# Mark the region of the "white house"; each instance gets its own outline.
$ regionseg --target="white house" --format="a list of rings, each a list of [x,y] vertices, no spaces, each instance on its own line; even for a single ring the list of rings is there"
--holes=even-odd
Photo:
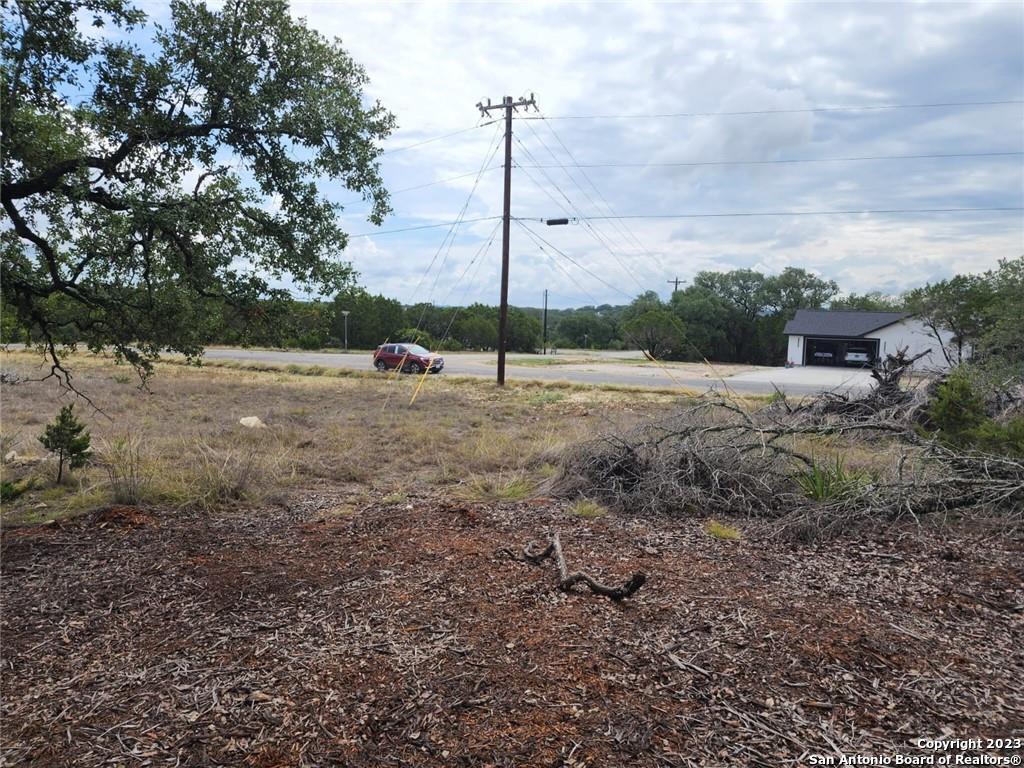
[[[940,330],[941,343],[923,322],[906,312],[807,310],[802,309],[785,325],[784,332],[788,337],[788,364],[842,366],[868,363],[905,347],[909,356],[927,353],[917,364],[921,369],[941,369],[949,367],[942,347],[952,341],[952,334]]]

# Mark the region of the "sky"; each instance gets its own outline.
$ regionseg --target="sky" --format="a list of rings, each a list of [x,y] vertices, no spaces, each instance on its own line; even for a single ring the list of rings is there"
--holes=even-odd
[[[365,93],[395,113],[399,125],[380,160],[394,211],[380,228],[369,224],[360,198],[325,181],[324,194],[343,205],[343,226],[353,236],[346,254],[368,290],[403,300],[455,304],[498,301],[502,200],[501,129],[476,109],[478,101],[534,95],[540,111],[517,112],[513,130],[512,224],[510,298],[514,305],[538,306],[547,288],[552,308],[627,301],[645,289],[669,298],[674,278],[689,282],[698,271],[749,268],[772,274],[793,265],[837,281],[846,292],[895,292],[963,272],[982,271],[1024,253],[1022,212],[868,213],[864,211],[1022,207],[1024,191],[1024,3],[416,3],[293,1],[293,15],[328,37],[337,37],[371,78]],[[700,216],[701,214],[855,211],[844,215]],[[461,216],[477,222],[388,234],[392,230],[456,221]],[[858,158],[951,154],[988,156],[854,160]],[[916,108],[912,105],[1010,101],[1018,103]],[[548,227],[539,220],[558,217],[579,219],[566,226]],[[589,216],[645,217],[586,221]]]

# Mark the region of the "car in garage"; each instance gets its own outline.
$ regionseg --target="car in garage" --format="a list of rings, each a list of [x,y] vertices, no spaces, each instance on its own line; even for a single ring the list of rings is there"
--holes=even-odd
[[[868,349],[861,347],[848,347],[844,356],[844,360],[847,365],[856,365],[861,366],[871,364],[871,354]]]
[[[406,373],[438,373],[444,368],[444,359],[440,355],[436,355],[418,344],[404,343],[378,345],[373,354],[373,365],[379,371],[399,368]]]

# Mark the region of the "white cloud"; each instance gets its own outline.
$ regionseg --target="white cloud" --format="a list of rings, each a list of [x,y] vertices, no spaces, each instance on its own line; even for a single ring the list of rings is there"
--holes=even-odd
[[[295,2],[294,13],[328,36],[338,36],[371,77],[369,94],[397,114],[400,128],[385,148],[396,148],[475,124],[477,100],[534,92],[546,115],[798,110],[821,106],[1012,100],[1024,98],[1024,8],[1012,3],[875,4],[435,3],[412,4]],[[838,280],[846,291],[898,290],[964,270],[981,270],[1024,252],[1024,221],[1012,213],[921,216],[643,220],[593,225],[617,253],[613,257],[583,225],[537,231],[626,295],[638,292],[637,282],[666,294],[668,277],[690,277],[700,269],[749,267],[775,271],[794,264]],[[568,120],[515,124],[514,159],[553,163],[544,143],[564,164],[569,162],[549,126],[583,163],[818,158],[1024,150],[1024,109],[1005,106],[676,118]],[[1019,157],[681,168],[593,168],[586,172],[618,215],[751,211],[1021,206],[1024,177]],[[368,288],[408,300],[447,231],[439,229],[353,240],[348,253]],[[513,226],[512,301],[535,305],[544,286],[552,289],[556,305],[625,300],[622,295],[556,255],[580,289]],[[392,190],[477,170],[491,145],[493,128],[486,127],[383,157],[384,178]],[[588,216],[608,212],[580,172],[530,170],[555,200],[516,170],[512,214],[537,218],[561,214],[563,191]],[[475,180],[470,178],[395,195],[388,229],[455,219]],[[438,284],[459,296],[467,285],[456,281],[494,224],[481,221],[457,239]],[[483,177],[465,215],[471,218],[501,214],[501,171],[491,171]],[[465,300],[496,301],[497,262],[482,266]],[[347,207],[344,225],[352,232],[370,232],[361,204]],[[331,190],[339,201],[352,194]]]

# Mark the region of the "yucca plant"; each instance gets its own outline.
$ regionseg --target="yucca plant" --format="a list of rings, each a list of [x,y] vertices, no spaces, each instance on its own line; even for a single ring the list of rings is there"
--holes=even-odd
[[[870,482],[871,478],[867,473],[855,471],[849,471],[844,467],[841,458],[837,456],[834,463],[815,464],[805,471],[797,474],[796,481],[808,497],[818,501],[825,501],[839,498]]]

